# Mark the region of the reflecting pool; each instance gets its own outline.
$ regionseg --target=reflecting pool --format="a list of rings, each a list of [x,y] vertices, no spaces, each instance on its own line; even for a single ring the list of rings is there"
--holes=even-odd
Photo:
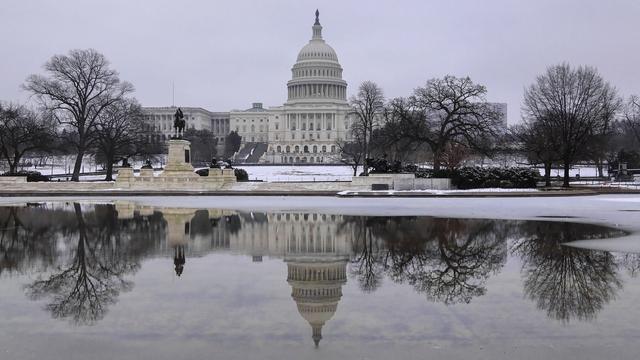
[[[563,245],[574,240],[615,238],[627,235],[623,230],[560,219],[532,221],[442,218],[418,216],[381,217],[292,212],[245,212],[216,209],[167,208],[140,206],[125,202],[107,204],[59,202],[0,207],[0,359],[90,359],[315,358],[401,358],[542,358],[549,356],[596,358],[604,354],[637,355],[640,255],[581,249]]]

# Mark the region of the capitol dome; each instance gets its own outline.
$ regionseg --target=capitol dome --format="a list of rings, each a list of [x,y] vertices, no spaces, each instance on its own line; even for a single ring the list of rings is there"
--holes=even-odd
[[[339,63],[336,51],[322,39],[322,27],[319,20],[319,11],[316,9],[316,18],[312,30],[312,38],[298,53],[297,60],[292,69],[292,79],[287,83],[288,89],[288,103],[315,102],[327,102],[346,103],[346,90],[347,84],[342,78],[342,68]]]
[[[309,43],[302,48],[299,53],[297,58],[297,62],[308,61],[312,60],[331,61],[337,63],[339,66],[337,55],[334,49],[323,40],[321,39],[312,39]]]

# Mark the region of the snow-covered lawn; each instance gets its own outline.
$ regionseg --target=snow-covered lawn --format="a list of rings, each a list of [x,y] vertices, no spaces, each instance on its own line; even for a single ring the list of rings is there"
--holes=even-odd
[[[496,193],[494,192],[504,193],[535,192],[540,190],[533,188],[512,189],[498,188],[480,188],[478,189],[452,190],[367,190],[361,191],[351,190],[338,192],[338,195],[344,195],[369,193],[378,194],[387,194],[391,195],[396,194],[421,193],[437,195],[452,195],[462,193]]]
[[[296,181],[350,181],[353,175],[353,169],[348,166],[335,165],[317,166],[263,166],[259,165],[253,166],[248,166],[238,165],[234,167],[245,169],[247,171],[250,180],[260,180],[269,182]]]

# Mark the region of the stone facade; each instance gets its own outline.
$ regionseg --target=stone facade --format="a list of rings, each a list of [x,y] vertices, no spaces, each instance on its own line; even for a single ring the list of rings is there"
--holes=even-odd
[[[181,107],[183,112],[186,125],[185,129],[208,130],[212,132],[217,141],[218,153],[222,152],[226,135],[230,132],[229,112],[212,112],[202,108],[196,107]],[[170,139],[174,134],[173,121],[174,123],[174,115],[177,109],[174,105],[169,107],[144,107],[145,121],[151,134],[147,135],[147,140],[151,142],[158,142],[163,143]]]
[[[127,189],[148,190],[152,191],[157,190],[217,190],[228,189],[232,184],[236,183],[236,178],[233,169],[210,169],[208,176],[200,176],[194,172],[194,168],[191,164],[190,142],[182,139],[171,139],[169,142],[168,160],[164,170],[159,175],[155,175],[153,169],[141,169],[140,176],[134,176],[134,172],[132,168],[121,168],[118,172],[116,179],[116,188]]]
[[[262,103],[254,103],[251,108],[244,110],[233,110],[227,113],[218,113],[199,108],[182,108],[189,128],[212,130],[218,139],[218,152],[222,153],[224,146],[224,137],[231,131],[236,131],[242,138],[242,146],[258,143],[266,144],[258,161],[264,163],[338,163],[341,157],[335,142],[348,138],[350,118],[354,115],[347,101],[347,82],[342,79],[343,71],[335,50],[323,40],[319,16],[312,27],[312,38],[299,52],[296,62],[291,69],[291,79],[287,83],[287,101],[281,106],[263,108]],[[156,108],[143,108],[147,114],[147,120],[152,128],[162,133],[159,140],[167,140],[171,134],[175,107]]]

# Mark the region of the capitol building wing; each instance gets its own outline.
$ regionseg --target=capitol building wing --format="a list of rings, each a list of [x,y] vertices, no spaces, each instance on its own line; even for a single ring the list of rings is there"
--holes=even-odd
[[[338,141],[348,139],[350,116],[355,116],[347,100],[347,82],[342,79],[343,71],[335,51],[324,39],[317,9],[310,40],[299,52],[295,63],[291,69],[291,79],[287,83],[287,101],[281,106],[264,108],[262,103],[253,103],[250,109],[242,110],[233,110],[229,112],[210,112],[200,108],[200,117],[194,117],[192,126],[196,129],[212,129],[218,139],[218,153],[222,152],[224,145],[223,137],[231,131],[236,131],[242,138],[241,147],[234,157],[237,163],[337,163],[340,159],[340,153],[336,145]],[[160,129],[164,133],[169,131],[169,113],[177,108],[156,108],[146,107],[144,109],[153,128]],[[163,122],[158,124],[153,121],[159,119]]]

